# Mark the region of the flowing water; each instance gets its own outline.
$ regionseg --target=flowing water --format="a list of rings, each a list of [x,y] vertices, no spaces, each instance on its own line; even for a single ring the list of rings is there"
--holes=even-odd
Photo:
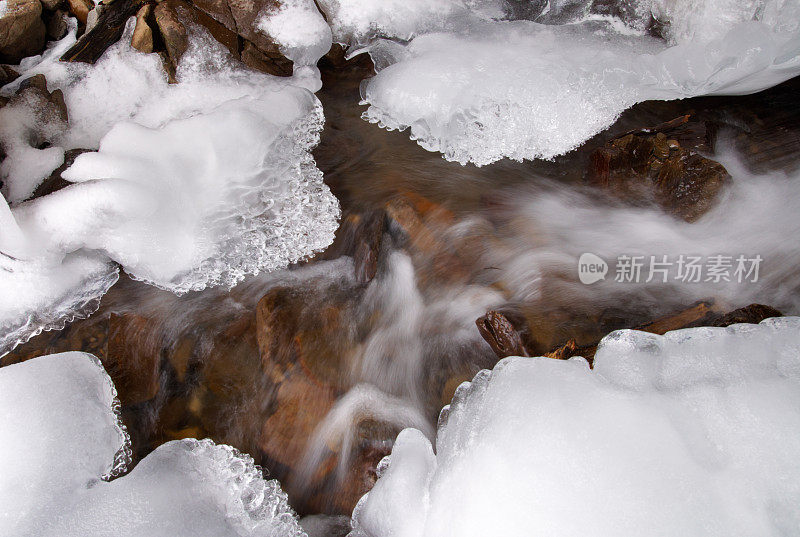
[[[484,167],[462,166],[423,150],[404,133],[384,131],[360,119],[359,83],[369,72],[370,64],[362,56],[339,68],[328,65],[323,71],[323,90],[319,93],[327,123],[314,157],[342,207],[345,222],[380,220],[375,278],[362,278],[352,257],[360,238],[343,232],[326,254],[288,270],[249,278],[229,292],[208,290],[179,297],[124,278],[104,297],[100,312],[59,332],[42,334],[4,359],[4,364],[47,351],[81,348],[101,356],[119,390],[138,459],[169,438],[208,436],[247,451],[275,477],[287,484],[294,506],[302,513],[346,513],[374,479],[374,468],[400,429],[411,425],[431,435],[439,409],[450,400],[457,385],[498,360],[477,330],[475,320],[495,308],[528,328],[524,336],[531,352],[543,353],[571,338],[588,345],[615,328],[635,326],[686,307],[699,300],[714,299],[722,310],[757,302],[800,314],[800,252],[795,241],[800,232],[800,193],[797,189],[800,119],[794,100],[800,85],[796,79],[756,96],[642,103],[625,112],[616,124],[575,151],[551,161],[515,162],[506,160]],[[711,212],[689,224],[650,206],[631,206],[585,183],[590,152],[615,135],[665,122],[687,112],[716,124],[715,157],[733,175]],[[742,255],[762,257],[758,282],[616,283],[611,271],[602,282],[584,286],[577,277],[578,258],[587,251],[610,261],[622,256]]]

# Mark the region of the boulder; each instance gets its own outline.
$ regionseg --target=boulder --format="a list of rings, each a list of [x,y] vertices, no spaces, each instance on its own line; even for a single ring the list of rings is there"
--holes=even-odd
[[[730,177],[727,171],[721,164],[702,155],[711,145],[709,129],[702,122],[689,122],[689,116],[683,116],[653,128],[631,132],[610,141],[591,154],[588,176],[590,182],[612,192],[614,196],[638,204],[655,204],[676,217],[689,222],[697,220],[713,206],[717,196]]]
[[[145,53],[152,53],[154,50],[154,36],[153,29],[150,22],[153,16],[153,5],[149,4],[141,7],[136,16],[136,22],[131,40],[131,47],[138,51]]]
[[[38,0],[7,0],[5,11],[0,16],[0,62],[5,63],[18,64],[24,57],[40,54],[44,49],[46,38],[46,28],[42,18],[42,3]]]

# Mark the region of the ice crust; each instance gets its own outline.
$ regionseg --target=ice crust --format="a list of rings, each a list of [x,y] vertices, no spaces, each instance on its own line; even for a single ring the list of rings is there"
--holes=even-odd
[[[363,497],[353,514],[353,537],[481,536],[490,535],[634,536],[645,535],[723,536],[774,536],[795,534],[800,523],[800,467],[796,457],[800,441],[800,317],[770,319],[758,325],[684,329],[661,336],[628,330],[613,332],[599,344],[593,372],[581,357],[563,361],[541,358],[508,358],[459,387],[451,404],[441,412],[435,455],[430,442],[418,430],[406,429],[398,437],[391,456],[380,465],[380,477],[372,491]]]
[[[62,88],[70,117],[69,127],[47,131],[52,147],[42,152],[18,140],[27,139],[36,117],[35,103],[20,102],[0,113],[24,119],[0,127],[0,141],[12,149],[2,168],[12,206],[1,208],[8,225],[0,231],[0,251],[5,272],[0,285],[9,291],[0,307],[0,326],[7,329],[0,341],[0,355],[41,330],[53,328],[75,313],[75,304],[95,301],[105,292],[117,273],[116,262],[132,277],[179,294],[212,286],[231,287],[249,274],[278,269],[305,258],[331,243],[338,224],[339,204],[324,182],[310,152],[317,143],[324,120],[320,102],[307,88],[309,73],[285,80],[241,67],[202,28],[190,28],[190,45],[177,70],[178,84],[169,84],[157,56],[137,53],[130,46],[131,22],[125,36],[94,65],[58,62],[58,58],[75,40],[74,31],[40,57],[25,59],[20,79],[40,73],[46,75],[50,91]],[[82,155],[61,176],[75,184],[41,198],[16,204],[30,194],[40,180],[61,163],[64,150],[76,148],[98,149]],[[2,94],[12,94],[16,85],[3,87]],[[56,158],[44,158],[43,153],[52,149]]]
[[[96,359],[89,354],[73,352],[46,356],[0,369],[0,484],[0,534],[9,537],[100,537],[104,536],[125,537],[300,537],[304,535],[276,480],[265,481],[250,457],[228,446],[214,444],[209,440],[184,440],[165,443],[141,461],[129,474],[108,482],[102,476],[122,471],[129,455],[129,440],[115,410],[116,394],[112,382]]]
[[[432,2],[425,9],[412,2],[372,2],[365,0],[331,0],[327,4],[336,40],[362,44],[374,58],[378,74],[362,85],[362,104],[368,105],[363,118],[389,129],[409,129],[410,136],[427,150],[441,152],[447,160],[483,165],[508,157],[516,160],[554,157],[569,151],[612,124],[622,111],[638,102],[653,99],[670,100],[702,95],[736,95],[764,90],[800,73],[800,1],[723,0],[703,3],[693,0],[614,3],[627,16],[598,13],[592,4],[576,2],[554,3],[533,20],[491,20],[486,3],[473,6],[460,2]],[[666,40],[649,36],[647,30],[652,16],[661,23]],[[508,6],[497,8],[508,17]]]

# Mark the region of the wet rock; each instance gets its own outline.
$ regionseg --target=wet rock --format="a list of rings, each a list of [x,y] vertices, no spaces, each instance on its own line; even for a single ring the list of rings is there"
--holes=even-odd
[[[62,173],[73,164],[76,158],[81,154],[91,151],[87,149],[74,149],[65,151],[64,163],[51,173],[51,175],[40,184],[33,193],[32,198],[38,198],[59,190],[71,184],[71,183],[62,178]]]
[[[503,358],[510,356],[529,356],[519,334],[507,317],[500,312],[492,310],[485,315],[476,320],[477,327],[481,335],[487,342],[498,357]]]
[[[0,62],[15,64],[19,63],[23,58],[41,53],[44,49],[46,37],[46,29],[42,17],[42,5],[39,0],[7,0],[5,13],[0,17]]]
[[[86,25],[89,12],[95,7],[91,0],[67,0],[67,4],[68,10],[81,24]]]
[[[154,34],[150,22],[153,17],[153,6],[149,4],[141,7],[136,16],[136,22],[131,41],[131,47],[140,52],[147,53],[152,53],[154,50]]]
[[[344,256],[353,256],[356,281],[363,284],[372,280],[378,271],[378,257],[380,252],[385,225],[386,216],[384,210],[369,210],[361,212],[350,212],[344,215],[333,243],[320,257],[321,259],[332,260]]]
[[[114,0],[109,3],[101,1],[87,16],[86,21],[87,31],[76,43],[61,56],[61,61],[74,62],[82,62],[94,64],[110,46],[119,41],[124,31],[125,25],[128,19],[136,14],[143,5],[150,2],[148,0]],[[96,22],[92,21],[96,15]]]
[[[688,116],[683,116],[654,128],[631,132],[608,142],[591,155],[588,177],[590,182],[609,190],[617,197],[639,204],[655,204],[677,217],[690,222],[697,220],[713,206],[717,196],[730,177],[725,168],[719,163],[701,155],[710,145],[710,133],[704,123],[688,121]]]
[[[161,40],[171,66],[168,70],[174,79],[174,72],[177,67],[182,56],[188,48],[188,35],[185,27],[180,21],[178,15],[174,9],[167,3],[162,2],[156,5],[154,12],[155,21],[157,25]]]
[[[20,76],[19,73],[9,66],[5,65],[0,65],[0,86],[3,86],[15,80]]]
[[[758,304],[750,304],[748,306],[734,310],[722,316],[711,323],[711,326],[724,327],[739,323],[753,323],[757,324],[766,319],[776,317],[782,317],[783,313],[776,309],[769,306]]]
[[[721,312],[714,300],[705,300],[697,303],[688,308],[641,325],[630,327],[636,330],[662,335],[670,331],[686,328],[706,326],[723,327],[738,323],[752,323],[756,324],[768,318],[782,316],[781,312],[769,306],[754,304],[725,313]],[[573,338],[549,351],[545,356],[557,359],[567,359],[574,356],[581,356],[587,359],[590,365],[593,365],[593,360],[599,341],[587,345],[579,346]]]
[[[66,10],[60,9],[53,11],[48,11],[44,13],[43,17],[46,27],[46,36],[48,40],[60,40],[65,36],[68,30],[68,14]]]

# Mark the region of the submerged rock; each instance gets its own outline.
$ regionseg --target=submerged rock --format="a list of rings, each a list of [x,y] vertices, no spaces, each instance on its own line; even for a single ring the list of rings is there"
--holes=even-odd
[[[711,139],[704,123],[688,122],[690,116],[684,116],[653,128],[629,133],[606,143],[603,147],[592,153],[588,176],[590,182],[609,190],[621,198],[634,203],[656,204],[675,216],[689,222],[697,220],[712,207],[719,193],[731,176],[721,164],[702,155],[701,152],[709,148]]]

